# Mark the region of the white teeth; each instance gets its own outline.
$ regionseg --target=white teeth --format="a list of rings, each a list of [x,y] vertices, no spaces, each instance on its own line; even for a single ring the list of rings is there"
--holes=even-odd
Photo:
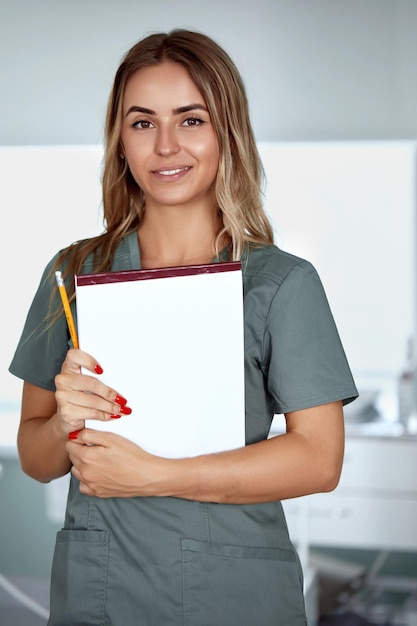
[[[170,170],[159,170],[158,173],[165,176],[168,176],[177,174],[188,169],[187,167],[183,167],[185,168],[181,168]]]

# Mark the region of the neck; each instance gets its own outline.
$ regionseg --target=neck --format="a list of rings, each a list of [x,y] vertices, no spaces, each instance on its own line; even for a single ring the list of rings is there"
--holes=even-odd
[[[162,213],[145,210],[144,218],[138,233],[141,253],[141,265],[145,269],[209,263],[216,255],[216,239],[221,226],[221,220],[216,210],[204,211],[194,210],[184,212],[171,207]]]

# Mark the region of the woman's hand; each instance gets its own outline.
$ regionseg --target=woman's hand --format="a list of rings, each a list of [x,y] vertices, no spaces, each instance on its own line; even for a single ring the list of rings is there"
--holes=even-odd
[[[126,399],[113,389],[109,387],[93,376],[81,372],[81,367],[98,374],[103,372],[102,368],[92,356],[79,349],[69,349],[60,372],[55,379],[56,390],[55,394],[57,406],[57,417],[60,428],[65,435],[71,437],[73,433],[83,429],[86,419],[91,419],[104,421],[120,418],[122,414],[130,414],[131,410],[127,405]]]
[[[21,465],[25,473],[42,482],[48,482],[57,477],[67,474],[71,469],[71,463],[65,446],[69,438],[74,438],[79,430],[84,428],[84,419],[107,420],[130,414],[131,410],[127,405],[127,401],[114,389],[109,387],[95,377],[81,372],[81,368],[100,374],[103,370],[92,356],[78,349],[73,349],[68,351],[60,373],[55,377],[56,391],[51,391],[26,382],[23,386],[21,417],[18,435],[18,446]]]
[[[116,434],[88,429],[83,429],[73,441],[68,441],[66,448],[72,463],[72,473],[80,482],[80,491],[84,494],[103,498],[118,497],[129,497],[161,495],[157,476],[163,477],[169,470],[169,465],[173,461],[161,458],[148,453],[131,441]]]

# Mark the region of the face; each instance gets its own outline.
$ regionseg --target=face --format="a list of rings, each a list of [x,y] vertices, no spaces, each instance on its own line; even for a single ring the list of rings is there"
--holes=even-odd
[[[165,62],[159,65],[140,69],[131,77],[126,86],[123,103],[123,118],[121,138],[123,152],[135,180],[144,192],[146,208],[165,206],[206,206],[213,211],[213,185],[217,173],[219,158],[218,141],[204,99],[185,68],[179,63]]]

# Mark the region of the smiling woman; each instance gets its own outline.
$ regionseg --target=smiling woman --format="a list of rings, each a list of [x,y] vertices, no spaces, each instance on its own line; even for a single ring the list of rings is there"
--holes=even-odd
[[[216,255],[215,239],[222,226],[217,210],[215,187],[219,157],[219,147],[216,133],[202,95],[192,80],[187,69],[178,63],[168,61],[155,66],[140,69],[129,79],[124,96],[124,115],[121,134],[121,153],[136,183],[146,197],[146,206],[139,234],[141,249],[142,268],[154,267],[157,259],[159,265],[207,263]],[[189,243],[186,250],[181,242],[182,251],[172,250],[168,256],[168,242],[160,235],[157,245],[153,233],[162,220],[168,221],[163,229],[172,240],[172,232],[189,233]],[[199,237],[202,221],[207,223],[207,235],[205,243]]]
[[[300,561],[289,536],[280,500],[335,488],[340,476],[344,444],[342,405],[354,399],[357,393],[320,279],[311,263],[274,247],[272,229],[262,205],[262,168],[250,122],[245,92],[239,73],[230,58],[215,42],[202,34],[180,30],[152,35],[137,43],[127,54],[117,71],[108,107],[103,182],[103,205],[106,228],[102,235],[80,241],[56,254],[47,266],[34,299],[10,371],[24,380],[18,444],[22,467],[31,477],[46,482],[71,472],[64,528],[58,533],[52,573],[50,625],[108,623],[219,626],[306,626]],[[240,260],[244,298],[245,446],[231,450],[176,459],[156,456],[121,435],[85,427],[85,420],[109,421],[131,412],[123,389],[115,389],[89,373],[101,371],[95,356],[71,347],[55,284],[55,271],[61,269],[74,307],[73,275]],[[286,433],[279,437],[267,438],[274,413],[285,413]],[[159,411],[169,411],[169,400],[161,395],[154,400]],[[163,363],[165,348],[155,335],[155,350]],[[224,340],[219,349],[219,361],[232,348]],[[218,419],[229,419],[224,404],[218,402]],[[132,357],[132,363],[144,358],[139,349]],[[157,381],[164,370],[150,367]]]

